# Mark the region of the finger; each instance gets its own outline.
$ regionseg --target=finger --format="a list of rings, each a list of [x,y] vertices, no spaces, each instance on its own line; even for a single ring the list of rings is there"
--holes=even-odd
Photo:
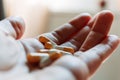
[[[88,66],[90,74],[93,74],[103,61],[109,57],[119,44],[120,43],[120,39],[116,36],[114,35],[110,35],[112,36],[109,36],[106,38],[99,44],[87,51],[82,54],[79,54],[79,56],[83,61],[84,59],[84,61]],[[79,52],[80,51],[76,52],[79,53]]]
[[[82,15],[78,16],[72,20],[70,22],[63,25],[59,28],[50,33],[44,34],[45,36],[49,38],[53,41],[58,44],[60,44],[68,40],[75,34],[80,30],[87,24],[90,19],[90,15],[88,14],[80,14]]]
[[[92,26],[93,28],[94,21],[95,23],[97,16],[100,14],[96,14],[88,23],[85,27],[84,27],[75,35],[68,41],[62,44],[64,46],[68,46],[74,48],[75,51],[79,50],[79,49],[85,40],[87,36],[91,30]]]
[[[109,11],[103,11],[101,12],[100,12],[99,16],[97,18],[96,22],[95,22],[93,27],[94,27],[92,31],[91,31],[83,44],[80,49],[81,51],[85,51],[91,48],[102,41],[107,35],[110,29],[113,19],[113,14]]]
[[[22,38],[21,37],[23,34],[25,30],[25,25],[23,19],[22,19],[19,17],[10,17],[1,21],[0,22],[0,30],[6,34],[7,35],[11,36],[16,39]]]
[[[15,30],[15,31],[17,35],[16,39],[20,39],[24,33],[25,31],[25,24],[23,19],[19,17],[9,17],[8,19],[12,25]]]

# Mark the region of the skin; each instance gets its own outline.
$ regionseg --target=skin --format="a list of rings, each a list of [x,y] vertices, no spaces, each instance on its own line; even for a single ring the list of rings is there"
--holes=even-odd
[[[43,69],[35,69],[30,72],[29,71],[29,67],[25,64],[26,60],[25,57],[27,53],[34,52],[39,49],[43,49],[44,47],[37,39],[39,38],[37,37],[29,39],[20,39],[24,32],[25,26],[24,28],[24,23],[22,19],[18,17],[11,17],[4,20],[0,22],[0,47],[2,51],[1,53],[0,51],[0,59],[2,58],[2,63],[0,63],[0,65],[2,64],[3,66],[0,66],[0,78],[3,80],[31,80],[88,80],[95,72],[106,58],[108,58],[117,47],[119,44],[120,40],[117,36],[113,35],[108,35],[109,30],[111,26],[114,17],[113,14],[109,11],[103,11],[96,14],[93,18],[88,14],[84,13],[76,17],[67,23],[63,25],[59,28],[49,33],[41,34],[46,36],[56,43],[56,44],[61,45],[69,46],[75,49],[75,51],[74,56],[64,56],[59,59],[49,66]],[[1,58],[1,55],[6,57]],[[4,27],[6,29],[3,29],[3,25]],[[11,57],[11,55],[13,56],[15,57]]]
[[[49,11],[47,7],[48,6],[46,6],[41,3],[44,3],[40,0],[3,0],[4,9],[5,17],[12,16],[17,16],[15,15],[22,17],[24,19],[26,26],[26,30],[23,36],[21,37],[24,38],[28,38],[33,37],[42,33],[44,33],[45,29],[46,31],[46,27],[47,25],[46,24],[48,21],[49,12],[47,11]]]

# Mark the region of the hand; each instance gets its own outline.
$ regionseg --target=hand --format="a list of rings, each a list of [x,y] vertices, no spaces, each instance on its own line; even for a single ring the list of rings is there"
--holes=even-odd
[[[23,40],[19,38],[23,35],[24,29],[24,25],[23,21],[19,18],[9,18],[0,22],[0,27],[4,26],[5,27],[4,31],[1,27],[0,36],[0,49],[1,47],[0,59],[4,59],[2,61],[3,65],[7,65],[8,67],[6,68],[0,65],[1,69],[6,69],[12,67],[14,67],[9,70],[7,71],[2,71],[0,72],[0,76],[1,80],[9,80],[7,79],[15,80],[19,80],[17,79],[24,80],[51,80],[87,80],[98,68],[103,61],[115,50],[119,43],[119,39],[117,36],[113,35],[108,35],[109,30],[111,26],[113,19],[113,14],[109,11],[102,11],[94,16],[93,18],[88,14],[82,14],[78,16],[69,22],[57,29],[52,32],[43,34],[56,43],[56,44],[61,45],[69,46],[75,49],[75,51],[74,56],[64,56],[59,59],[49,66],[41,70],[36,70],[29,72],[28,68],[25,64],[26,60],[25,59],[26,54],[30,52],[34,52],[38,49],[40,49],[44,48],[42,44],[36,39],[38,38],[25,39]],[[1,55],[6,57],[2,58]],[[10,64],[5,64],[8,63]]]

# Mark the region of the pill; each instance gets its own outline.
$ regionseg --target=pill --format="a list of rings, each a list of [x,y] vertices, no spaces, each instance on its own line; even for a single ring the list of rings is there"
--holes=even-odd
[[[38,51],[40,52],[38,53],[32,53],[27,55],[27,57],[28,63],[33,64],[38,64],[40,68],[42,68],[49,65],[50,64],[54,61],[58,59],[62,56],[67,55],[71,55],[71,53],[69,52],[64,51],[55,49],[49,49],[51,50],[46,49],[42,49]]]
[[[55,45],[50,42],[46,42],[48,43],[45,43],[45,49],[50,49],[54,48]]]
[[[64,51],[57,49],[48,49],[50,50],[46,49],[41,49],[37,51],[40,53],[46,53],[50,54],[55,53],[60,53],[64,55],[68,55],[66,54],[70,55],[72,54],[72,53]]]
[[[38,56],[36,56],[34,55],[39,53],[28,53],[27,55],[27,59],[28,63],[32,63],[31,64],[35,63],[39,63],[41,58]]]
[[[38,64],[39,67],[42,68],[44,64],[44,66],[46,66],[51,63],[52,63],[50,60],[50,55],[47,53],[31,53],[27,55],[27,59],[28,63],[33,65],[34,67],[34,64]]]
[[[55,51],[57,50],[53,51],[52,49],[50,53],[49,52],[49,57],[50,57],[48,61],[49,61],[50,64],[61,57],[65,55],[71,55],[71,53],[59,50]],[[50,61],[51,61],[51,62],[50,63]]]
[[[72,53],[64,51],[61,51],[61,53],[63,56],[66,55],[74,55]]]
[[[48,42],[49,42],[53,45],[57,45],[57,44],[48,38],[44,36],[39,36],[39,41],[43,43],[44,44]]]
[[[42,68],[49,65],[50,64],[54,61],[58,59],[62,56],[67,55],[72,55],[74,53],[74,49],[72,47],[62,46],[57,45],[57,44],[48,38],[42,35],[43,36],[39,36],[39,40],[42,44],[43,42],[43,44],[45,48],[46,49],[43,49],[37,50],[37,53],[33,53],[27,54],[27,57],[28,63],[32,64],[36,64],[37,63],[38,64],[40,68]]]
[[[75,52],[73,48],[65,46],[55,46],[55,49],[63,50],[64,51],[69,52],[73,54]]]
[[[45,43],[51,41],[49,39],[44,36],[39,36],[39,41],[45,44]]]
[[[54,61],[62,56],[62,54],[53,52],[53,53],[50,54],[46,53],[34,53],[28,54],[27,58],[28,62],[28,63],[33,64],[38,64],[40,68],[42,68],[49,65],[50,64]]]
[[[53,53],[60,52],[60,50],[54,49],[41,49],[37,51],[40,53],[47,53],[49,54]]]
[[[41,49],[36,51],[39,53],[47,53],[51,50],[45,49]]]
[[[52,49],[53,48],[65,51],[69,52],[74,53],[74,49],[70,47],[64,46],[59,46],[55,43],[44,36],[40,36],[39,39],[40,42],[44,43],[46,49]]]
[[[50,56],[47,52],[47,54],[43,56],[41,56],[41,59],[39,63],[39,68],[43,68],[43,67],[47,66],[53,62],[50,60]],[[45,53],[40,53],[40,55],[43,54]]]
[[[60,58],[62,55],[61,53],[52,53],[54,54],[50,54],[50,58],[52,61],[56,61],[55,60]]]

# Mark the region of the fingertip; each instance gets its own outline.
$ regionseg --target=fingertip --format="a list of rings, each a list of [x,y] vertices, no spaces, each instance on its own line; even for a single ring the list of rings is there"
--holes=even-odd
[[[25,30],[25,23],[22,17],[16,16],[15,15],[16,21],[17,23],[21,25],[24,30]]]
[[[91,19],[92,16],[88,13],[80,13],[82,14],[78,15],[78,17],[82,16],[84,18],[89,19],[87,20]]]
[[[21,32],[21,33],[18,37],[18,39],[20,39],[24,33],[25,31],[25,23],[23,19],[23,18],[16,16],[16,23],[18,26]]]
[[[108,19],[109,20],[113,20],[114,18],[114,13],[109,10],[104,10],[100,12],[100,17],[103,17]]]
[[[88,22],[88,26],[91,27],[93,27],[95,22],[98,18],[101,18],[106,19],[106,17],[108,21],[109,20],[113,21],[114,15],[110,10],[104,10],[98,13]]]
[[[17,16],[13,17],[14,16],[8,18],[8,19],[12,25],[15,30],[17,35],[16,39],[20,39],[24,33],[25,31],[25,25],[24,21],[21,17]]]
[[[97,18],[93,26],[94,27],[93,30],[94,31],[102,34],[106,36],[108,33],[111,27],[113,20],[114,16],[112,12],[108,10],[103,10],[105,11],[101,11],[100,14],[99,12]]]
[[[88,13],[82,13],[72,19],[71,22],[73,20],[77,20],[75,19],[79,20],[81,18],[90,19],[91,17],[92,16]]]
[[[82,25],[84,27],[88,22],[91,18],[91,15],[88,13],[83,13],[73,18],[69,23],[73,26],[74,26],[79,29],[83,28],[79,26]]]

